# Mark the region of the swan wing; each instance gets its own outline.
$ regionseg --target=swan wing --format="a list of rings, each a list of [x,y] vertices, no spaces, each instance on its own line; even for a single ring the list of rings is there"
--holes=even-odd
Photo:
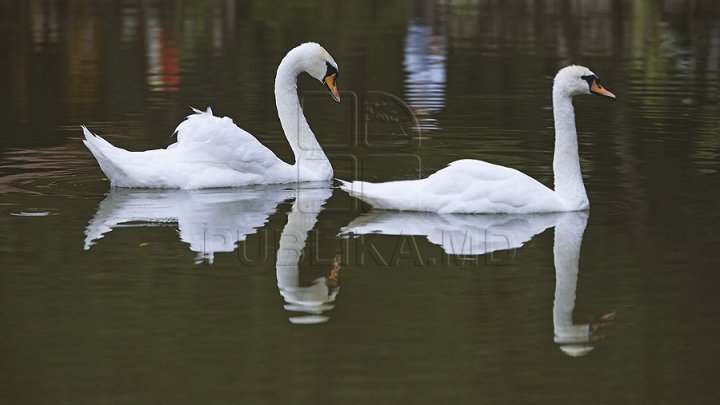
[[[241,186],[251,184],[264,184],[288,182],[294,180],[292,167],[278,158],[274,153],[250,134],[237,126],[229,117],[215,117],[210,109],[205,112],[196,110],[181,123],[176,130],[178,140],[164,149],[157,149],[139,152],[132,152],[116,147],[83,127],[85,137],[84,143],[93,154],[113,186],[159,188],[181,188],[185,189]]]
[[[384,209],[446,213],[517,213],[562,211],[562,204],[553,191],[537,181],[517,170],[477,160],[460,160],[424,179],[381,183],[353,182],[343,182],[342,189],[379,209]]]
[[[178,125],[175,131],[178,141],[167,148],[175,150],[191,163],[200,162],[221,167],[225,166],[239,172],[250,174],[267,175],[269,170],[283,163],[273,152],[248,132],[238,127],[230,117],[215,117],[210,108],[204,112],[197,110]]]

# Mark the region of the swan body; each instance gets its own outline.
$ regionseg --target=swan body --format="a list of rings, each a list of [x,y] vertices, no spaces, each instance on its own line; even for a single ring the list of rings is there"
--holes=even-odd
[[[197,110],[176,127],[177,141],[166,148],[137,152],[131,152],[112,145],[83,126],[84,143],[95,157],[104,173],[114,187],[171,188],[190,189],[224,187],[235,187],[253,184],[272,184],[331,180],[333,172],[331,165],[305,119],[297,93],[297,76],[305,71],[326,85],[336,102],[340,100],[336,82],[339,73],[337,65],[329,53],[316,43],[305,43],[291,50],[283,59],[278,68],[275,83],[276,104],[282,127],[295,156],[295,164],[289,164],[280,159],[270,150],[248,132],[238,127],[230,118],[214,116],[210,107],[204,112]]]
[[[581,175],[572,96],[584,94],[598,94],[612,98],[616,97],[600,85],[597,76],[585,67],[572,65],[560,70],[555,78],[553,88],[553,109],[555,124],[555,151],[553,165],[555,180],[555,191],[517,170],[477,160],[459,160],[424,179],[378,183],[341,181],[341,189],[379,209],[449,213],[530,213],[576,211],[589,209],[589,203]]]

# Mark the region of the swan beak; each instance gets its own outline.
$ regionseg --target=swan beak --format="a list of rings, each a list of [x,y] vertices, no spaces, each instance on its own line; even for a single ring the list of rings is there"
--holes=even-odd
[[[334,73],[327,76],[323,79],[323,83],[324,83],[326,87],[330,92],[336,102],[340,102],[340,97],[336,82],[337,78],[337,73]]]
[[[615,95],[601,86],[597,81],[598,80],[593,80],[591,86],[590,91],[595,94],[608,97],[615,99],[616,97]]]

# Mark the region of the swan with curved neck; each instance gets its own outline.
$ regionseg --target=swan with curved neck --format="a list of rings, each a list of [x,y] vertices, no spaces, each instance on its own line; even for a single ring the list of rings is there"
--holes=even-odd
[[[555,77],[553,88],[553,107],[555,126],[555,148],[553,166],[555,181],[555,190],[550,189],[532,178],[514,169],[476,160],[460,160],[424,179],[381,183],[371,183],[359,181],[349,182],[341,181],[341,188],[352,196],[359,198],[376,208],[382,209],[447,213],[515,213],[554,212],[588,210],[589,204],[581,173],[572,97],[585,94],[595,94],[615,99],[614,95],[601,86],[596,75],[586,67],[573,65],[561,69]]]
[[[229,117],[215,117],[209,107],[205,112],[196,110],[176,128],[177,142],[165,148],[134,153],[114,146],[99,136],[93,134],[83,125],[84,143],[96,158],[103,171],[114,187],[169,188],[190,189],[220,187],[234,187],[252,184],[270,184],[330,180],[333,174],[331,165],[306,120],[297,93],[297,76],[304,72],[322,82],[336,101],[340,101],[337,80],[339,75],[338,66],[330,54],[317,43],[304,43],[291,50],[283,59],[278,67],[275,82],[276,105],[281,124],[295,157],[295,163],[291,165],[282,160],[250,134],[235,125]]]

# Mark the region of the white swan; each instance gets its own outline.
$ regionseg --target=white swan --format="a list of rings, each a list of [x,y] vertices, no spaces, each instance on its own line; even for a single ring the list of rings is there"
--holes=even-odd
[[[600,85],[597,76],[587,68],[573,65],[561,69],[555,77],[553,88],[553,108],[555,124],[555,149],[553,165],[555,180],[555,190],[550,189],[532,178],[514,169],[475,160],[460,160],[424,179],[378,183],[340,181],[343,190],[377,208],[382,209],[447,213],[516,213],[555,212],[585,210],[590,208],[582,178],[578,153],[578,147],[572,96],[586,94],[595,94],[615,98],[615,96]]]
[[[234,187],[252,184],[269,184],[331,180],[333,172],[331,165],[306,121],[297,94],[297,75],[306,72],[323,83],[336,101],[340,101],[337,85],[338,67],[329,53],[316,43],[304,43],[291,50],[283,59],[278,67],[275,83],[276,104],[281,124],[295,157],[295,163],[291,165],[283,161],[249,133],[236,126],[230,118],[214,117],[209,107],[206,113],[197,110],[176,128],[177,142],[163,149],[134,152],[115,147],[83,126],[85,144],[95,157],[112,186],[121,187],[197,189],[195,188]]]

